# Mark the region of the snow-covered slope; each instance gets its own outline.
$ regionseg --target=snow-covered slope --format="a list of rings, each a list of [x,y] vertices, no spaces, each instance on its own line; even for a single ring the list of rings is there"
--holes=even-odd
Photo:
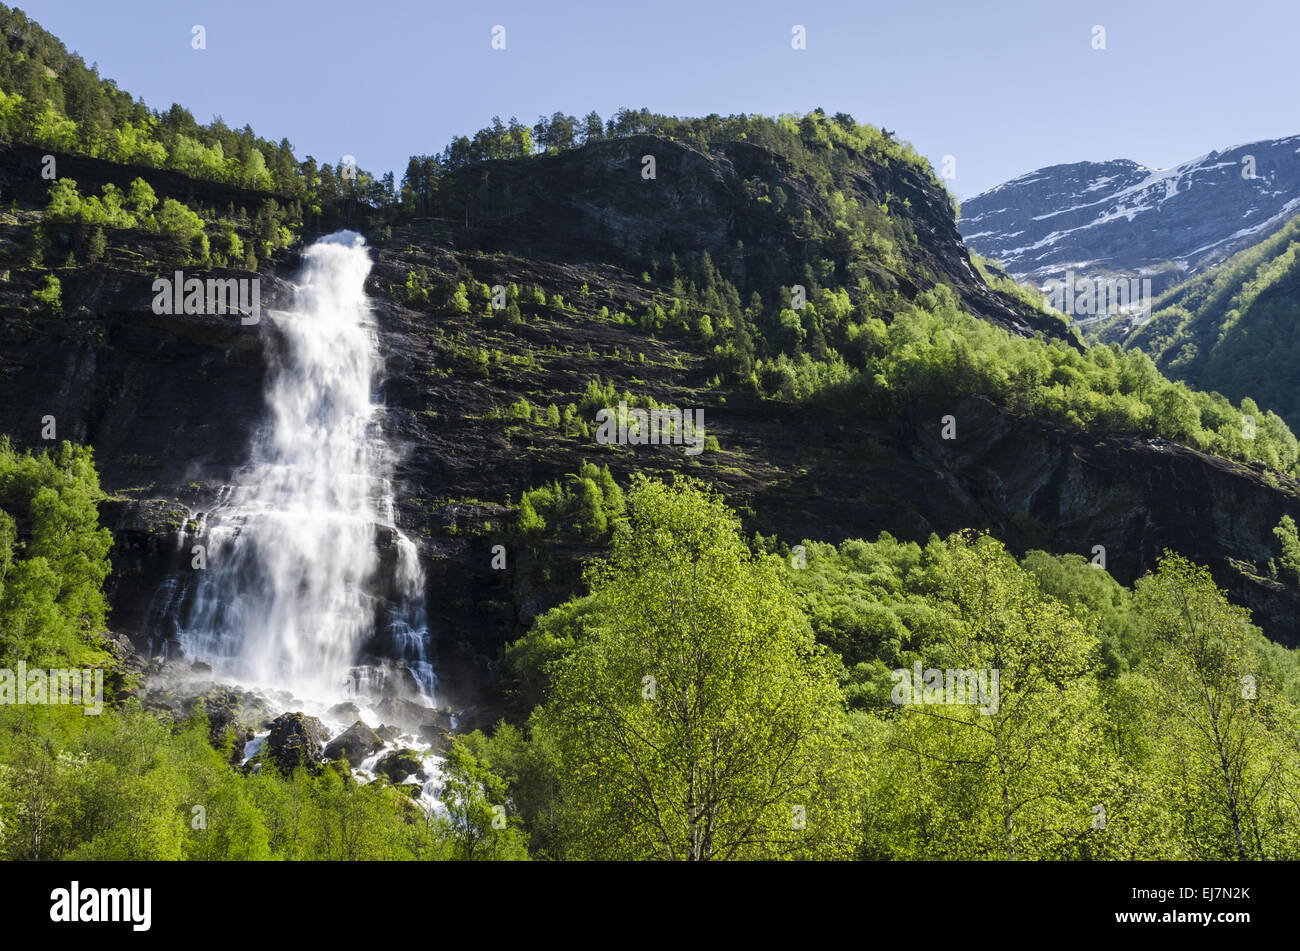
[[[1086,162],[1048,167],[1023,175],[963,202],[960,229],[967,244],[984,255],[1001,261],[1013,275],[1039,283],[1063,277],[1066,270],[1153,275],[1161,286],[1197,272],[1246,245],[1259,241],[1300,211],[1300,139],[1299,135],[1276,140],[1267,140],[1216,151],[1168,169],[1152,169],[1131,161]]]

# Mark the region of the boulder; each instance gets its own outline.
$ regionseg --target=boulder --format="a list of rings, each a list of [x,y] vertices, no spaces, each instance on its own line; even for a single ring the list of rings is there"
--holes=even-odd
[[[286,773],[301,765],[314,770],[322,761],[322,748],[326,738],[325,728],[318,719],[300,712],[282,714],[272,721],[269,734],[263,748],[263,756]]]
[[[361,711],[357,705],[350,701],[344,701],[333,706],[329,709],[329,713],[345,721],[359,719]]]
[[[380,735],[361,720],[357,720],[348,730],[331,740],[324,748],[325,759],[345,759],[351,767],[356,768],[367,758],[383,748],[385,741]]]
[[[456,721],[456,730],[460,732],[471,732],[476,729],[490,729],[494,721],[490,711],[483,709],[476,705],[469,705],[455,711]]]
[[[375,707],[377,713],[387,722],[392,723],[411,731],[415,731],[423,724],[429,721],[434,712],[432,709],[414,701],[400,698],[391,697],[381,700]]]
[[[453,711],[448,707],[440,707],[427,711],[426,719],[421,723],[421,730],[426,726],[430,726],[447,731],[454,729],[453,718]]]
[[[426,724],[421,727],[419,733],[420,739],[429,744],[433,752],[440,756],[445,756],[450,749],[452,742],[452,735],[450,731],[433,724]]]
[[[241,761],[245,743],[252,735],[241,722],[235,710],[227,706],[216,706],[208,711],[209,728],[209,741],[214,748],[221,752],[229,744],[229,756],[231,764],[237,764]]]
[[[427,778],[423,768],[423,764],[418,753],[408,748],[403,748],[391,752],[381,758],[376,767],[376,772],[394,784],[399,784],[412,775],[422,781]]]
[[[216,750],[224,751],[230,743],[231,764],[241,762],[244,743],[251,737],[254,727],[266,719],[265,701],[260,695],[240,687],[220,684],[196,678],[187,669],[182,671],[174,667],[149,678],[137,693],[144,708],[166,722],[180,722],[192,716],[201,708],[205,711],[209,725],[209,741]],[[262,728],[269,728],[269,721]]]

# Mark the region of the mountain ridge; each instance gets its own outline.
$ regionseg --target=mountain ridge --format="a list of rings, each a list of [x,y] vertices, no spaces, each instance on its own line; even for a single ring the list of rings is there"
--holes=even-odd
[[[1217,149],[1167,169],[1150,168],[1129,159],[1055,165],[1028,172],[965,201],[959,228],[968,244],[983,255],[1000,261],[1014,276],[1036,283],[1062,278],[1067,269],[1152,277],[1157,294],[1185,276],[1192,276],[1279,229],[1300,207],[1300,134]]]

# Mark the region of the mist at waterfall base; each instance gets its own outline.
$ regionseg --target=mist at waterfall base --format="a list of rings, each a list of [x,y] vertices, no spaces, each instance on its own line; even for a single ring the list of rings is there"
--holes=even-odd
[[[341,701],[352,701],[372,728],[384,723],[384,698],[432,708],[436,678],[427,653],[423,574],[414,544],[396,525],[391,476],[391,452],[380,432],[375,390],[382,369],[377,332],[364,287],[372,263],[362,235],[342,230],[308,247],[290,309],[266,311],[272,344],[266,400],[268,417],[251,440],[248,463],[238,471],[209,513],[195,515],[195,529],[180,538],[183,553],[204,545],[206,568],[168,583],[157,608],[167,640],[180,645],[186,661],[206,661],[217,679],[263,689],[285,709],[317,715],[335,736],[358,718],[338,711]],[[428,748],[418,735],[406,734],[397,745]],[[244,750],[248,757],[260,750],[261,734]],[[382,750],[361,764],[372,769]]]

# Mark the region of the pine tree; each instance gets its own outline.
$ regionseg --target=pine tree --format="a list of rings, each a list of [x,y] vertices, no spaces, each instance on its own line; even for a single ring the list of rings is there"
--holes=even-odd
[[[88,242],[88,263],[92,265],[98,264],[105,256],[107,249],[107,243],[104,229],[100,226],[96,226],[91,233]]]

